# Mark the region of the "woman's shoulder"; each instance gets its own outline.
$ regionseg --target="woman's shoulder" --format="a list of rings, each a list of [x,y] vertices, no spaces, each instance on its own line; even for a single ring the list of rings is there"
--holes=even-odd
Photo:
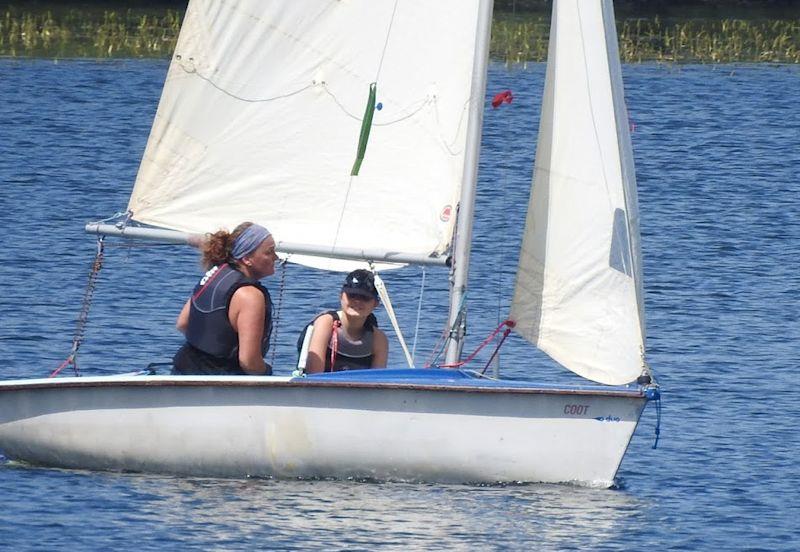
[[[232,301],[237,301],[254,302],[259,301],[263,303],[265,299],[265,295],[260,286],[246,284],[236,288],[231,296]]]

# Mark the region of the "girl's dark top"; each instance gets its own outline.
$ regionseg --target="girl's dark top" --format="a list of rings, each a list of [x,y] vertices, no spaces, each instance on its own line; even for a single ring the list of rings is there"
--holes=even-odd
[[[365,320],[363,336],[358,340],[350,340],[339,323],[340,319],[337,311],[331,310],[318,315],[308,324],[299,337],[297,344],[299,353],[302,346],[306,333],[311,330],[315,321],[321,316],[328,315],[333,317],[337,341],[337,350],[332,368],[331,361],[333,334],[326,350],[324,372],[372,368],[373,356],[374,330],[377,326],[377,320],[372,313]]]

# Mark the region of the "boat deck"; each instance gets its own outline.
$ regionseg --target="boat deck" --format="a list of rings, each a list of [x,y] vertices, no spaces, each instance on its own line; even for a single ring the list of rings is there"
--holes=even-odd
[[[492,393],[575,394],[617,396],[644,396],[645,389],[635,384],[627,386],[608,386],[596,384],[586,384],[570,386],[546,384],[526,381],[494,379],[469,370],[445,369],[391,369],[371,369],[315,374],[302,377],[280,376],[197,376],[151,375],[144,373],[133,373],[105,376],[71,377],[0,381],[0,391],[9,391],[17,389],[80,387],[135,386],[283,387],[322,387],[408,389]]]

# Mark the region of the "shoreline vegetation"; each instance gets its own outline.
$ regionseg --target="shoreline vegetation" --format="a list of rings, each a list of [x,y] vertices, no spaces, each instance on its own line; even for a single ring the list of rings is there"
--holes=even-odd
[[[167,8],[102,9],[98,8],[27,10],[9,6],[0,13],[0,56],[9,57],[58,58],[169,58],[174,49],[183,14],[182,10]],[[630,63],[644,62],[713,63],[747,62],[800,63],[800,18],[777,19],[766,17],[754,19],[706,17],[686,18],[626,15],[617,20],[620,50],[623,61]],[[546,57],[550,15],[545,12],[520,12],[496,11],[492,26],[491,57],[510,65],[544,61]]]

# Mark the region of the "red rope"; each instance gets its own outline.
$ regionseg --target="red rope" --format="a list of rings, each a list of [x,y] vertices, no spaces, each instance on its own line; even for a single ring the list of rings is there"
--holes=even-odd
[[[513,326],[509,326],[504,332],[503,336],[481,372],[482,376],[484,374],[498,353],[501,347],[506,339],[510,333]]]
[[[70,364],[74,363],[74,356],[70,355],[65,360],[59,367],[52,372],[51,373],[48,377],[49,378],[55,377],[61,370]]]
[[[502,338],[504,340],[511,328],[515,327],[515,322],[509,319],[502,322],[465,360],[459,362],[448,364],[444,364],[437,366],[440,368],[455,368],[460,367],[472,361],[483,348],[494,339],[504,326],[508,328],[506,335]]]
[[[449,329],[450,328],[446,326],[437,341],[427,360],[425,364],[425,368],[429,368],[432,364],[438,357],[441,353],[440,349],[445,342]]]
[[[341,320],[334,320],[332,328],[332,333],[330,343],[331,352],[330,359],[331,372],[335,371],[334,370],[334,365],[338,350],[338,329],[341,325]]]

